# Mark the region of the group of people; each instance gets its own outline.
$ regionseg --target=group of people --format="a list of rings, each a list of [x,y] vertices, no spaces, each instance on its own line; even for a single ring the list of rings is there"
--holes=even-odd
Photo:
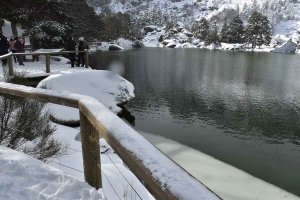
[[[83,51],[86,49],[89,49],[88,43],[84,39],[84,37],[80,37],[79,40],[78,45],[72,37],[69,37],[66,43],[66,47],[65,47],[67,51],[75,51],[77,48],[78,53],[69,53],[69,58],[71,63],[71,67],[74,67],[76,62],[76,64],[77,66],[86,67],[85,64],[85,55]]]
[[[21,37],[12,37],[8,42],[7,37],[5,37],[0,31],[0,56],[3,55],[7,54],[8,52],[17,53],[24,53],[25,51],[25,42],[23,38]],[[23,61],[24,57],[23,55],[16,55],[18,56],[14,56],[14,59],[15,63],[19,62],[19,65],[24,65]],[[8,60],[4,59],[2,61],[3,66],[7,65],[7,61]]]

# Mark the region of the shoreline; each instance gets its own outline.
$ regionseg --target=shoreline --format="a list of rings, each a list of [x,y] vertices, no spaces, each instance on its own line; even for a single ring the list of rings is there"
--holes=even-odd
[[[223,43],[222,42],[220,46],[211,47],[212,45],[206,46],[208,45],[204,45],[198,46],[191,43],[177,43],[176,46],[172,47],[167,47],[167,46],[160,43],[150,44],[145,43],[142,39],[141,41],[144,45],[145,46],[140,48],[156,48],[177,49],[199,49],[212,50],[210,51],[217,50],[233,52],[241,52],[272,53],[276,53],[274,52],[273,52],[276,48],[281,46],[272,47],[268,46],[263,46],[260,48],[244,48],[245,44],[235,44]],[[117,51],[121,51],[135,49],[139,49],[137,48],[132,47],[133,41],[128,40],[121,38],[114,42],[105,42],[107,41],[100,42],[100,45],[97,45],[90,49],[90,52],[103,51],[110,51],[108,47],[112,44],[116,44],[123,48],[122,50],[114,50]],[[300,49],[297,49],[295,53],[281,53],[279,54],[295,55],[300,54]]]

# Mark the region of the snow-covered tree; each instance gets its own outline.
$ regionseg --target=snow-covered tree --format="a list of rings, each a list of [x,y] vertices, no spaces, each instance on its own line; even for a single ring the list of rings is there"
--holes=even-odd
[[[235,17],[231,23],[230,23],[227,34],[227,38],[229,43],[243,43],[244,41],[244,28],[243,23],[239,16]]]
[[[209,25],[208,21],[204,18],[200,18],[202,19],[200,21],[195,23],[192,28],[192,31],[195,37],[201,40],[206,41],[207,41],[209,33]]]
[[[251,16],[248,22],[248,24],[246,28],[246,32],[247,42],[252,44],[252,47],[261,46],[262,44],[266,44],[267,45],[270,43],[271,39],[271,29],[269,23],[269,19],[268,21],[267,17],[260,13],[255,11]]]
[[[214,21],[210,24],[209,29],[208,37],[207,42],[207,43],[211,44],[212,43],[216,44],[220,42],[219,34],[218,33],[218,29],[219,29],[216,22]]]
[[[220,42],[222,42],[227,43],[228,41],[228,26],[226,20],[225,21],[222,27],[220,34]]]

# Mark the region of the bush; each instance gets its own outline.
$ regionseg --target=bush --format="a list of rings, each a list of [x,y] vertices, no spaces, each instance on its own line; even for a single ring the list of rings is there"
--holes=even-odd
[[[48,112],[42,112],[43,110],[44,104],[33,100],[26,100],[22,98],[11,97],[6,95],[0,97],[0,144],[9,148],[18,150],[35,157],[40,160],[45,161],[50,158],[59,157],[65,152],[66,148],[63,144],[57,141],[52,137],[56,129],[50,122]]]

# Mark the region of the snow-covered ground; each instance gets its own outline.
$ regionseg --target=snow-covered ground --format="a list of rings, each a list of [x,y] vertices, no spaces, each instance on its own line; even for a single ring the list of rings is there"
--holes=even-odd
[[[67,175],[62,171],[52,167],[40,161],[22,153],[10,149],[0,145],[0,199],[11,200],[20,199],[24,200],[41,199],[83,199],[98,200],[105,199],[101,188],[97,191],[85,182],[72,176]]]

